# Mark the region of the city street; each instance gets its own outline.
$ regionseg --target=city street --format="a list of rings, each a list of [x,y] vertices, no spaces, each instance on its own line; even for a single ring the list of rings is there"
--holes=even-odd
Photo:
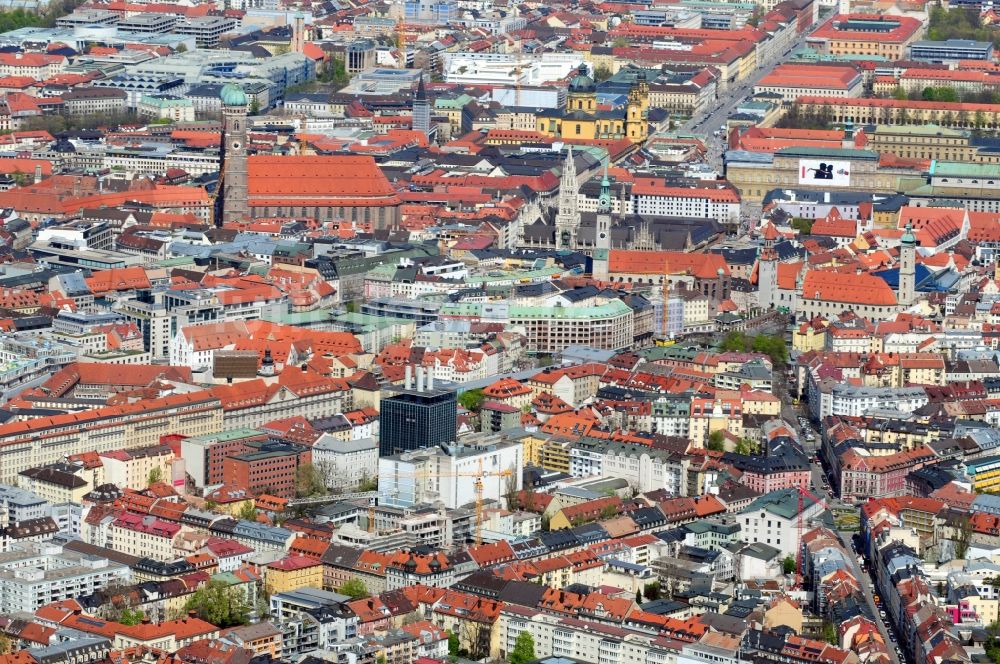
[[[709,113],[693,116],[678,129],[679,133],[690,133],[703,136],[707,151],[707,163],[721,174],[723,169],[723,160],[726,148],[726,134],[724,130],[727,120],[737,105],[746,100],[751,94],[755,85],[776,66],[786,61],[792,53],[803,47],[808,36],[822,21],[821,17],[812,28],[799,36],[783,54],[768,61],[760,63],[751,76],[744,80],[733,83],[724,91],[719,93],[716,103],[712,105]]]
[[[886,620],[880,616],[878,607],[873,598],[875,591],[872,585],[870,575],[866,572],[862,571],[857,561],[855,552],[851,542],[851,532],[841,531],[837,533],[842,543],[851,553],[850,559],[853,573],[860,583],[869,608],[887,647],[892,664],[906,664],[906,660],[899,657],[895,650],[897,643],[890,638],[890,628],[886,624]]]

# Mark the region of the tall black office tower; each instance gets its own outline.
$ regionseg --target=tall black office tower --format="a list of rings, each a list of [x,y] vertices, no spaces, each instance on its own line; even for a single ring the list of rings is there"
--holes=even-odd
[[[380,457],[456,441],[457,429],[457,400],[455,391],[434,389],[432,376],[429,371],[425,379],[423,367],[418,367],[415,386],[408,366],[404,388],[380,400],[379,445]]]

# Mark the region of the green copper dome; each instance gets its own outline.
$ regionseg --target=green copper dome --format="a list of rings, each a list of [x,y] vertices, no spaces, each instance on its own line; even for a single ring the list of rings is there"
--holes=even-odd
[[[577,75],[572,78],[569,85],[569,92],[574,93],[588,93],[596,91],[596,85],[594,79],[587,74],[587,68],[585,64],[580,64]]]
[[[248,102],[247,96],[241,87],[232,83],[227,83],[222,89],[220,95],[223,105],[231,107],[243,107],[247,106]]]
[[[912,224],[908,222],[905,227],[905,232],[901,238],[901,243],[905,245],[916,245],[916,239],[912,232]]]

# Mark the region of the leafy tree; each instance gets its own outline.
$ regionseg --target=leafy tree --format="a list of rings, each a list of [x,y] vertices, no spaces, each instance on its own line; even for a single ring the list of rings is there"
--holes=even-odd
[[[376,659],[376,664],[386,664],[386,658],[384,654],[380,654]]]
[[[637,605],[641,605],[643,602],[643,596],[641,590],[637,589],[636,592],[636,596],[635,601]]]
[[[485,396],[482,389],[476,388],[462,393],[458,398],[458,402],[462,407],[471,412],[479,412],[485,400]]]
[[[135,609],[134,610],[126,608],[121,611],[121,612],[118,622],[124,625],[132,626],[140,624],[145,616],[141,610]]]
[[[179,44],[176,50],[177,53],[186,53],[188,50],[185,44],[181,43],[182,44]]]
[[[601,512],[601,519],[609,519],[614,518],[617,514],[617,507],[613,504],[609,504],[604,507]]]
[[[548,532],[550,529],[550,523],[551,519],[549,515],[545,514],[542,514],[541,519],[541,530],[544,532]]]
[[[4,634],[0,634],[0,655],[5,655],[13,653],[13,646],[11,640]]]
[[[209,511],[215,511],[218,507],[218,503],[215,501],[210,499],[205,502],[205,509]]]
[[[723,432],[720,430],[710,432],[705,448],[711,451],[722,452],[725,450],[725,446],[724,442],[725,440]]]
[[[626,38],[619,36],[614,39],[612,43],[612,48],[622,48],[628,46],[629,42]]]
[[[659,599],[661,588],[659,581],[655,581],[650,583],[645,584],[643,592],[646,599],[653,600]]]
[[[311,497],[324,495],[326,491],[325,479],[317,467],[311,463],[300,464],[296,472],[296,492],[299,497]]]
[[[356,578],[352,578],[346,582],[340,588],[336,589],[338,593],[349,596],[352,599],[361,599],[371,596],[364,582],[360,579]]]
[[[788,360],[788,349],[783,337],[760,334],[750,337],[742,332],[734,331],[728,333],[719,345],[719,349],[724,352],[754,352],[768,355],[775,369],[784,367]]]
[[[788,555],[783,561],[782,565],[784,574],[788,575],[796,573],[797,568],[797,564],[795,558],[790,555]]]
[[[459,637],[455,634],[449,631],[448,634],[448,649],[450,657],[458,657],[459,652],[460,648],[460,644]]]
[[[199,618],[219,627],[228,627],[242,625],[247,623],[251,610],[244,593],[240,588],[213,579],[190,596],[184,606],[184,611],[194,611]]]
[[[251,115],[257,115],[260,111],[260,103],[256,97],[249,103],[248,114]]]
[[[593,77],[596,82],[602,82],[607,80],[611,78],[613,74],[610,68],[604,65],[602,65],[595,68]]]
[[[147,486],[151,486],[158,483],[163,481],[163,471],[161,467],[153,467],[149,472],[147,479]]]
[[[899,100],[907,100],[908,98],[907,92],[901,87],[896,87],[892,95],[894,99]]]
[[[835,624],[829,621],[824,621],[822,631],[823,639],[832,645],[839,646],[839,640],[837,630]]]
[[[508,658],[510,664],[524,664],[535,659],[535,651],[533,638],[531,633],[526,630],[520,632],[516,638],[514,647]]]
[[[784,368],[788,361],[788,349],[785,340],[779,336],[775,336],[759,334],[754,337],[751,343],[751,351],[761,353],[768,355],[774,368],[779,369]]]
[[[256,521],[257,517],[257,510],[252,500],[247,500],[243,502],[238,514],[238,518],[247,521]]]
[[[344,60],[340,58],[333,58],[322,69],[317,78],[318,82],[332,84],[338,87],[342,87],[346,85],[350,82],[350,76],[347,72]]]
[[[814,220],[799,218],[794,218],[791,223],[791,227],[799,231],[800,235],[810,235]]]

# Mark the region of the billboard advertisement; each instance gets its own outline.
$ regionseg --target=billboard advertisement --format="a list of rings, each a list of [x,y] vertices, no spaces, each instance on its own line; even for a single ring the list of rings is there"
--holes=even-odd
[[[850,177],[851,165],[849,161],[843,160],[815,159],[799,159],[799,185],[823,185],[833,187],[850,187]]]

